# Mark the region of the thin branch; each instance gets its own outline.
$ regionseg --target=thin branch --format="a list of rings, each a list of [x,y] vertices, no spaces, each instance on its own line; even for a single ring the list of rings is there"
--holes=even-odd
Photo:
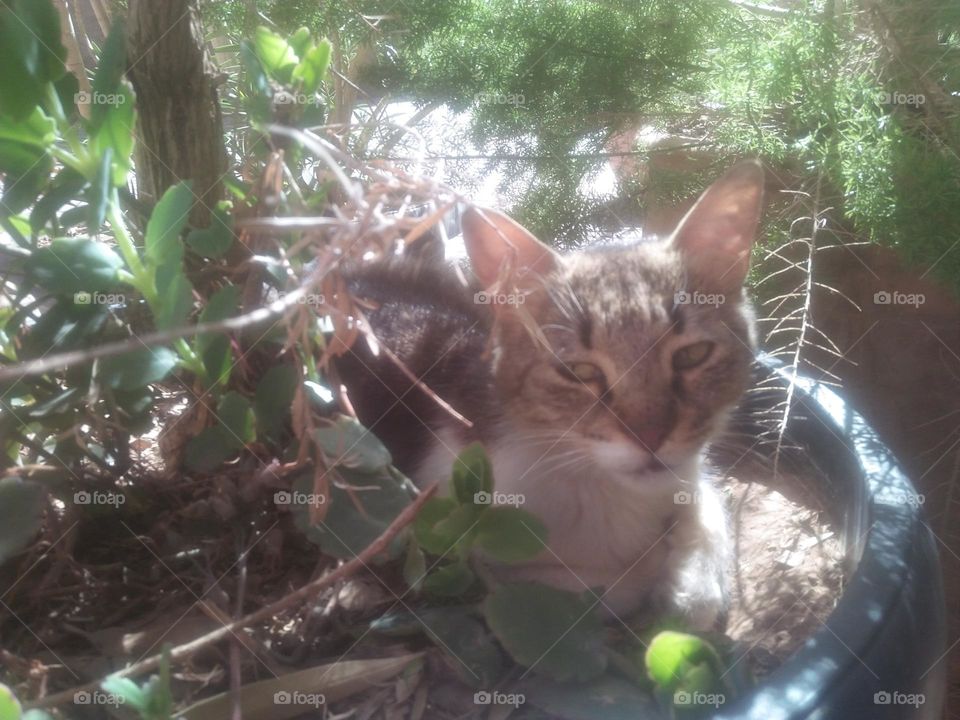
[[[243,628],[268,619],[297,605],[314,596],[322,590],[367,567],[370,562],[385,550],[395,537],[412,522],[420,509],[437,490],[437,482],[422,491],[415,501],[405,508],[384,531],[380,536],[350,561],[281,598],[235,621],[170,650],[169,657],[172,662],[182,660],[213,644],[233,636]],[[98,680],[44,697],[32,703],[25,704],[25,709],[49,707],[72,701],[76,692],[91,691],[99,688],[102,680]],[[159,666],[163,655],[157,654],[109,676],[112,677],[132,677],[154,670]]]
[[[67,352],[0,368],[0,382],[38,376],[57,370],[103,358],[125,354],[146,347],[167,344],[174,340],[205,332],[228,333],[262,323],[281,315],[292,306],[299,304],[319,280],[311,278],[308,282],[280,299],[246,314],[220,321],[183,326],[82,350]]]

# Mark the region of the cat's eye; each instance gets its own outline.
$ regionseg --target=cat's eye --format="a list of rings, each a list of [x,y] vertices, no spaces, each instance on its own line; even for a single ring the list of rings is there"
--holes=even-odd
[[[700,341],[680,348],[674,353],[672,362],[674,370],[687,370],[692,369],[702,364],[708,359],[712,352],[714,347],[714,343],[707,341]]]
[[[602,370],[595,364],[581,361],[568,364],[562,364],[558,365],[558,371],[568,379],[579,381],[583,383],[592,383],[605,384],[605,377]]]

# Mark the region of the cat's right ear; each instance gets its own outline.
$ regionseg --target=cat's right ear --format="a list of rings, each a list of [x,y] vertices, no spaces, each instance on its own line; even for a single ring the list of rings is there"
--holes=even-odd
[[[495,283],[505,262],[509,261],[520,279],[531,274],[544,277],[558,267],[561,261],[559,255],[538,240],[534,235],[503,213],[487,208],[471,207],[463,214],[461,222],[464,240],[474,273],[485,288]]]
[[[726,293],[738,291],[743,283],[749,268],[750,254],[757,230],[763,205],[764,170],[758,161],[746,161],[736,165],[707,189],[680,223],[672,237],[672,242],[683,254],[690,279],[696,289]]]

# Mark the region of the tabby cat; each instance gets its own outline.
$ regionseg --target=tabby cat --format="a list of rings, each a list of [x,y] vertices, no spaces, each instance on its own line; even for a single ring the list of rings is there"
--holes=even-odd
[[[604,608],[620,616],[640,609],[683,614],[693,627],[711,628],[725,603],[724,578],[730,547],[722,502],[705,471],[702,454],[747,385],[753,352],[752,315],[742,290],[762,203],[764,173],[757,162],[744,162],[734,167],[706,191],[670,237],[560,255],[503,214],[474,207],[463,215],[463,235],[476,283],[467,287],[450,265],[409,258],[365,265],[350,276],[351,291],[374,308],[367,317],[376,334],[428,388],[473,424],[459,421],[382,353],[374,353],[362,341],[337,364],[360,420],[385,442],[399,467],[420,484],[446,480],[458,451],[480,439],[491,456],[498,499],[518,499],[549,528],[548,547],[532,562],[493,569],[502,578],[534,580],[572,591],[598,590]]]

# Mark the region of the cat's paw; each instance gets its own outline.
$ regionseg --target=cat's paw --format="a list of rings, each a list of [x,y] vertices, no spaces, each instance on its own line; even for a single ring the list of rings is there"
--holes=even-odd
[[[706,632],[720,630],[725,623],[729,604],[728,594],[722,576],[706,577],[700,576],[685,583],[681,580],[679,585],[674,590],[668,601],[669,607],[669,614],[681,617],[687,629],[697,632]]]

